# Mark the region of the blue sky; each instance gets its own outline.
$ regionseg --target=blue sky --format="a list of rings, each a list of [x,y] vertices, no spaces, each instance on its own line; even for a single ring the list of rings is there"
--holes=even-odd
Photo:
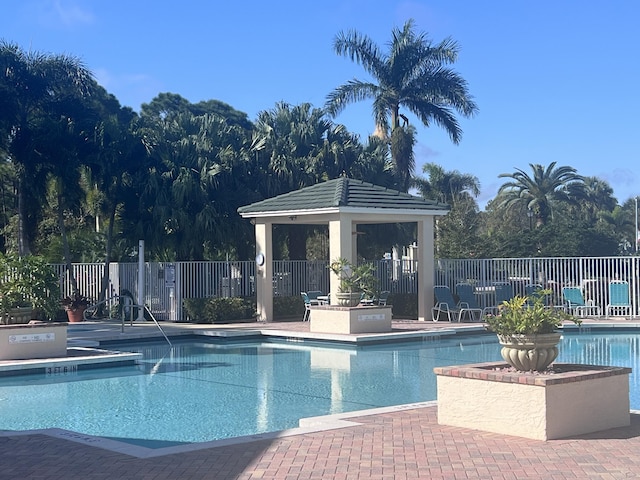
[[[506,0],[466,1],[462,0],[398,1],[393,0],[257,1],[233,2],[146,0],[26,0],[3,3],[0,19],[0,38],[34,51],[69,54],[80,58],[109,92],[135,110],[161,92],[178,93],[192,102],[217,98],[246,113],[254,121],[259,111],[273,109],[280,100],[293,105],[306,102],[321,108],[329,91],[352,78],[368,79],[360,66],[334,53],[331,45],[337,32],[354,29],[369,36],[384,49],[394,29],[413,17],[418,31],[425,32],[436,42],[450,36],[460,44],[461,52],[455,68],[466,80],[480,110],[476,117],[460,120],[464,133],[461,143],[455,146],[439,127],[418,128],[417,172],[426,161],[477,176],[481,184],[480,207],[493,197],[504,180],[497,176],[519,168],[529,172],[531,163],[571,165],[582,175],[599,177],[609,182],[619,203],[640,194],[638,159],[640,155],[640,27],[640,2],[629,0],[540,0],[533,2]],[[365,138],[374,130],[370,102],[365,101],[349,106],[335,121]]]

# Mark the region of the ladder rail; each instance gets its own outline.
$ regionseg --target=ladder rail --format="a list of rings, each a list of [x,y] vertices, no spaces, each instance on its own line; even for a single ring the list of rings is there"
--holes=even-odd
[[[135,304],[126,304],[126,307],[129,307],[130,326],[134,325],[133,324],[133,312],[135,308],[142,308],[143,312],[146,311],[157,327],[162,334],[164,338],[170,346],[173,346],[171,342],[166,334],[155,317],[150,310],[146,305]],[[125,314],[123,308],[122,321],[122,325],[121,330],[124,334],[125,320]],[[128,296],[124,298],[129,298]]]

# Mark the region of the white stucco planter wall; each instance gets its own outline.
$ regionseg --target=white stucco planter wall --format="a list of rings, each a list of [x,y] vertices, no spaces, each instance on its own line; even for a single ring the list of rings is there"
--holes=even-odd
[[[503,362],[434,368],[437,378],[438,422],[443,425],[461,427],[540,440],[556,439],[630,425],[629,376],[631,369],[624,367],[560,364],[554,366],[559,372],[554,374],[513,373],[503,372],[495,369],[508,367]]]
[[[0,325],[0,360],[17,360],[44,358],[67,357],[67,323],[34,323],[32,324],[6,325]]]
[[[315,306],[311,307],[310,318],[310,332],[321,333],[353,334],[360,333],[383,333],[392,331],[392,310],[391,306],[374,306],[344,307],[329,305],[324,306]]]

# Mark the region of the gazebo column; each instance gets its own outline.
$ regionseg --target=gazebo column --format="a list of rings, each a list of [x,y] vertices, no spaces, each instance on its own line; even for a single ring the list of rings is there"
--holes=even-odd
[[[329,263],[339,258],[344,258],[355,264],[355,250],[352,232],[353,223],[351,217],[347,215],[340,215],[338,219],[329,221]],[[339,279],[337,275],[331,273],[330,278],[330,293],[335,294],[330,297],[331,304],[337,304],[336,294],[339,289]]]
[[[431,318],[431,309],[434,305],[434,274],[435,270],[434,253],[434,217],[431,216],[417,222],[418,266],[418,321],[424,321]]]
[[[272,245],[272,223],[256,223],[255,227],[256,249],[256,260],[261,253],[264,258],[262,265],[256,263],[256,278],[255,282],[256,286],[257,305],[258,321],[267,322],[273,321],[273,268]]]

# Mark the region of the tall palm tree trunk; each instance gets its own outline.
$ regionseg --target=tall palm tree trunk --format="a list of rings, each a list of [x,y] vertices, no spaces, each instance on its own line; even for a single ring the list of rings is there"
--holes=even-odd
[[[78,289],[77,280],[74,273],[71,261],[71,256],[66,229],[64,221],[63,197],[58,187],[58,192],[57,196],[58,204],[57,214],[58,226],[60,230],[63,246],[64,258],[67,270],[69,273],[69,278],[72,289],[72,294],[74,295],[78,293]]]
[[[18,172],[17,190],[18,204],[18,253],[20,257],[22,257],[30,254],[31,252],[27,236],[26,225],[25,198],[24,197],[24,180],[22,172]]]
[[[109,223],[107,231],[104,268],[98,303],[104,302],[111,292],[108,291],[110,280],[110,260],[112,255],[113,245],[113,236],[115,217],[118,203],[114,201],[109,216]],[[103,313],[103,303],[96,314]]]

